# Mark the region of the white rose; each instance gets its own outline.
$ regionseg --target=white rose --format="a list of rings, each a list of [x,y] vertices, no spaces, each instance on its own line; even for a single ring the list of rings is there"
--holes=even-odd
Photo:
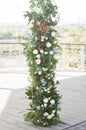
[[[50,79],[50,77],[47,78]]]
[[[43,73],[40,71],[37,73],[40,75]]]
[[[50,96],[48,99],[50,100]]]
[[[58,115],[60,111],[58,109],[57,113]]]
[[[35,57],[40,58],[40,54],[39,54]]]
[[[43,53],[46,55],[49,53],[46,51]]]
[[[52,32],[52,36],[55,36],[55,32]]]
[[[53,110],[52,113],[55,113],[55,110]]]
[[[51,47],[51,43],[48,42],[46,45],[46,47],[50,48]]]
[[[42,39],[45,39],[45,36],[41,36]]]
[[[41,41],[44,41],[45,40],[45,36],[41,36]]]
[[[54,89],[57,91],[59,91],[59,89],[57,88]]]
[[[41,62],[41,60],[40,59],[36,59],[36,63],[39,65]]]
[[[50,51],[49,54],[52,55],[53,55],[53,51]]]
[[[46,92],[49,93],[50,93],[50,91]]]
[[[51,88],[47,88],[47,91],[51,90],[49,89]],[[48,100],[50,98],[49,96]]]
[[[50,99],[50,102],[52,105],[56,103],[55,102],[53,98],[51,101]]]
[[[35,40],[37,40],[37,37],[35,37]]]
[[[41,42],[45,41],[43,40],[45,39],[41,39]]]
[[[42,50],[41,48],[40,53],[44,54],[42,53],[44,52],[43,49]]]
[[[46,37],[46,40],[48,40],[48,37]]]
[[[48,117],[47,115],[47,119],[51,119],[52,117],[50,114]]]
[[[52,112],[51,116],[53,117],[54,115]]]
[[[44,107],[47,107],[47,104],[45,102]]]
[[[34,49],[33,52],[33,54],[38,54],[38,50],[36,49]]]
[[[49,115],[46,111],[44,114],[44,116],[48,116]]]
[[[36,87],[37,90],[40,88]]]
[[[34,72],[34,74],[37,74],[37,72]]]
[[[38,119],[37,122],[40,122]]]
[[[43,107],[43,104],[40,106]]]
[[[48,103],[48,98],[46,98],[42,101],[44,101],[44,103]]]

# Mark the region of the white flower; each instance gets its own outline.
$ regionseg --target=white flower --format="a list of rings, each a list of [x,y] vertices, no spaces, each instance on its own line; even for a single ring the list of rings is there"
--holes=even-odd
[[[55,110],[53,110],[52,113],[55,113]]]
[[[55,32],[52,32],[52,36],[55,36]]]
[[[32,60],[31,63],[32,64],[33,64]]]
[[[46,98],[42,101],[44,101],[44,103],[48,103],[48,98]]]
[[[40,53],[44,54],[42,53],[44,52],[43,49],[42,50],[41,48]]]
[[[39,122],[39,120],[36,121]]]
[[[50,93],[50,91],[46,92],[49,93]]]
[[[45,39],[41,39],[41,42],[45,41],[43,40]]]
[[[49,53],[46,51],[43,53],[46,55]]]
[[[50,100],[50,96],[48,99]]]
[[[49,89],[51,88],[47,88],[47,91],[51,90]],[[48,97],[48,99],[49,99],[49,98]]]
[[[37,73],[40,75],[43,73],[40,71]]]
[[[46,40],[48,40],[48,37],[46,37]]]
[[[48,69],[46,67],[44,71],[47,71]]]
[[[37,90],[40,88],[36,87]]]
[[[47,104],[45,102],[44,107],[47,107]]]
[[[50,79],[50,77],[47,78]]]
[[[52,55],[53,55],[53,51],[50,51],[49,54]]]
[[[58,109],[57,113],[58,115],[60,111]]]
[[[54,89],[57,91],[59,91],[59,89],[57,88]]]
[[[46,45],[46,47],[50,48],[51,47],[51,43],[48,42]]]
[[[54,114],[54,113],[52,113],[51,115],[53,118]]]
[[[43,104],[40,106],[43,107]]]
[[[41,41],[44,41],[45,40],[45,36],[41,36]]]
[[[49,115],[46,111],[44,114],[44,116],[48,116]]]
[[[47,115],[47,119],[51,119],[52,117],[50,114],[48,117]]]
[[[36,63],[39,65],[41,62],[41,60],[40,59],[36,59]]]
[[[45,68],[41,68],[44,70],[42,71],[47,71],[49,69]]]
[[[37,37],[35,37],[35,40],[37,40]]]
[[[38,50],[36,49],[34,49],[33,52],[33,54],[38,54]]]
[[[39,25],[40,25],[40,22],[38,20],[36,24]]]
[[[56,103],[55,102],[53,98],[51,101],[50,99],[50,102],[52,105]]]
[[[42,39],[45,39],[45,36],[41,36]]]
[[[37,72],[34,72],[34,74],[37,74]]]
[[[40,54],[39,54],[35,56],[38,58],[40,58]]]

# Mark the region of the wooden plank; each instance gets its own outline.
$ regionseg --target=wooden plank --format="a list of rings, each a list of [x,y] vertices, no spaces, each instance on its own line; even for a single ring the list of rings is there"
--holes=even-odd
[[[35,130],[61,130],[67,127],[75,124],[80,122],[84,120],[86,120],[86,85],[86,74],[82,75],[84,76],[76,76],[72,77],[69,79],[60,80],[62,87],[59,88],[63,97],[61,105],[62,112],[61,110],[60,114],[62,121],[68,123],[65,125],[61,124],[57,124],[49,127],[42,127],[36,126],[32,124],[24,122],[23,115],[25,113],[28,106],[29,102],[28,100],[24,98],[25,94],[25,88],[21,88],[16,90],[12,89],[11,90],[11,94],[10,94],[6,103],[5,106],[4,106],[0,116],[0,130],[16,130],[14,129],[21,130],[30,130],[28,129]],[[3,98],[1,99],[3,103],[3,101],[4,96],[8,94],[6,92],[10,91],[2,88],[1,90],[2,96]],[[14,80],[15,78],[16,74],[15,76],[14,74]]]

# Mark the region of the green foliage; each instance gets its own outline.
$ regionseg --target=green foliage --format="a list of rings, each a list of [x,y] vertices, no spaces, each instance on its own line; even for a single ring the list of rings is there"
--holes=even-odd
[[[17,37],[13,36],[14,35],[10,32],[3,32],[5,33],[0,33],[0,40],[7,39],[15,39]]]
[[[53,4],[51,0],[36,0],[34,3],[34,0],[30,0],[30,11],[26,11],[25,17],[29,18],[28,19],[28,22],[30,25],[29,29],[31,30],[31,34],[29,38],[26,38],[25,51],[27,58],[28,67],[30,72],[31,80],[31,84],[26,90],[26,95],[27,95],[30,100],[31,98],[30,108],[29,112],[25,115],[25,119],[26,121],[30,121],[37,125],[48,126],[56,123],[60,121],[59,113],[60,109],[60,102],[61,96],[58,89],[59,84],[58,79],[56,82],[55,77],[55,73],[56,65],[58,62],[57,58],[56,57],[58,51],[62,49],[61,48],[58,44],[58,41],[56,35],[57,31],[55,28],[55,26],[58,22],[59,17],[55,18],[58,13],[57,8],[57,6]]]

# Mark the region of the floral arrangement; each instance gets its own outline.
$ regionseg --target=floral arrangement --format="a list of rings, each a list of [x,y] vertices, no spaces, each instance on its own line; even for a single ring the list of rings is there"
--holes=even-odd
[[[60,108],[61,96],[59,92],[59,84],[58,79],[56,82],[55,74],[55,70],[57,62],[58,64],[57,54],[60,48],[56,35],[57,30],[55,28],[58,22],[59,17],[60,16],[56,17],[58,15],[57,6],[51,1],[53,0],[30,0],[29,2],[30,4],[29,11],[26,11],[25,16],[27,19],[28,17],[28,24],[31,34],[26,38],[25,51],[27,58],[27,62],[31,78],[31,84],[26,90],[26,96],[27,94],[29,100],[31,100],[31,103],[29,104],[30,108],[28,108],[28,112],[25,116],[25,120],[27,121],[31,121],[33,123],[37,125],[48,126],[56,123],[61,121],[60,120],[59,114]]]

